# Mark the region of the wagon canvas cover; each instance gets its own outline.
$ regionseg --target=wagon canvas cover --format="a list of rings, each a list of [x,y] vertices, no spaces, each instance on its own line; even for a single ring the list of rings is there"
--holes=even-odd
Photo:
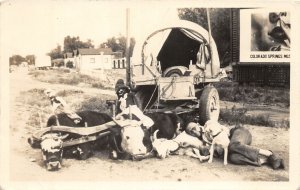
[[[156,73],[155,69],[153,66],[153,62],[157,61],[160,62],[162,72],[169,67],[174,66],[184,66],[188,67],[190,63],[196,64],[197,54],[199,50],[201,44],[209,45],[209,42],[213,52],[217,52],[217,48],[213,38],[209,38],[209,33],[203,28],[199,25],[195,23],[188,21],[182,20],[178,20],[159,27],[151,33],[145,35],[144,40],[137,42],[132,59],[132,65],[134,65],[133,76],[138,76],[141,74],[148,76],[150,76]],[[212,56],[213,60],[213,64],[219,68],[219,58],[217,53],[213,53]],[[142,63],[143,63],[151,69],[153,69],[152,73],[147,71],[142,72],[140,67]],[[211,71],[211,64],[207,64],[206,70]],[[211,75],[210,71],[207,75]]]

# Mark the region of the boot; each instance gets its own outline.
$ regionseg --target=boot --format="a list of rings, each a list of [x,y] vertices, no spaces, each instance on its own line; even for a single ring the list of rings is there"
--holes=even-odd
[[[274,170],[281,169],[281,168],[284,169],[285,165],[284,167],[284,163],[283,159],[281,159],[278,155],[274,154],[273,154],[269,156],[268,159],[268,163]]]

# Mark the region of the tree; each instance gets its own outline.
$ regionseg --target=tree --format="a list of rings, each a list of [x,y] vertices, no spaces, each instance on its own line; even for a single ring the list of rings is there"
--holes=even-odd
[[[126,37],[122,36],[121,36],[117,38],[114,37],[107,39],[107,41],[99,45],[101,46],[98,47],[103,48],[111,48],[113,52],[121,51],[123,54],[124,55],[126,56]],[[134,45],[135,47],[135,40],[134,38],[130,38],[129,55],[132,56]]]
[[[22,62],[26,61],[25,58],[20,55],[13,55],[13,56],[9,58],[9,64],[10,66],[13,65],[19,66]]]
[[[35,56],[33,55],[27,55],[25,58],[29,66],[30,65],[35,65]]]
[[[51,57],[51,61],[52,60],[60,58],[63,58],[63,56],[64,58],[63,53],[61,49],[61,47],[58,43],[56,48],[51,50],[52,51],[47,54],[48,55]]]
[[[77,49],[80,48],[94,48],[94,44],[93,46],[92,41],[93,40],[89,39],[85,42],[81,41],[79,37],[74,37],[66,36],[64,39],[64,50],[65,54],[67,52],[72,52]]]
[[[211,8],[209,9],[210,13],[211,29],[212,35],[215,41],[217,46],[220,59],[220,62],[227,55],[230,50],[230,9],[228,8]],[[207,13],[205,8],[185,8],[183,9],[179,9],[178,12],[179,17],[184,20],[188,20],[196,23],[200,25],[208,31]],[[229,63],[221,63],[221,64],[225,65]]]

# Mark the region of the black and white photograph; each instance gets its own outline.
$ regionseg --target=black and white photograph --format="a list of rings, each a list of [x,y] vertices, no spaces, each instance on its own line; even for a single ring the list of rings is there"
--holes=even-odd
[[[290,21],[290,12],[265,12],[265,14],[260,13],[256,14],[255,13],[251,15],[251,27],[252,31],[251,38],[251,50],[254,51],[290,51],[290,32],[291,28]]]
[[[0,155],[0,189],[85,189],[98,188],[121,189],[199,189],[200,185],[203,189],[300,189],[296,179],[300,177],[296,163],[300,156],[297,115],[299,88],[293,80],[296,70],[294,58],[298,56],[294,45],[298,37],[293,38],[298,23],[294,22],[296,6],[291,1],[272,3],[247,4],[211,2],[206,4],[201,1],[177,1],[173,4],[169,1],[104,1],[98,0],[84,1],[54,0],[36,1],[7,0],[0,3],[1,100]]]

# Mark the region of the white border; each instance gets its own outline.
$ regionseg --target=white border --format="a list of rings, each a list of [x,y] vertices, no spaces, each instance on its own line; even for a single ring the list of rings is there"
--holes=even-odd
[[[300,169],[299,164],[300,156],[299,119],[300,95],[299,89],[300,73],[299,65],[300,64],[299,37],[299,24],[300,17],[299,4],[292,1],[252,1],[251,3],[246,1],[159,1],[143,1],[138,5],[136,1],[113,1],[112,4],[120,6],[141,6],[143,4],[150,7],[153,5],[182,7],[242,7],[278,7],[287,5],[291,7],[292,38],[291,65],[291,95],[290,120],[291,124],[290,133],[290,178],[289,182],[243,182],[239,181],[229,182],[182,182],[178,183],[164,182],[119,182],[109,183],[103,182],[99,183],[93,182],[55,182],[49,183],[36,181],[32,182],[14,182],[9,180],[9,162],[14,159],[8,157],[9,153],[9,87],[8,60],[4,58],[5,47],[0,46],[1,60],[0,58],[1,82],[1,101],[0,150],[0,184],[3,189],[78,189],[152,189],[270,189],[299,189]],[[1,24],[0,31],[0,44],[3,36],[1,36]],[[0,25],[2,18],[0,9]]]

